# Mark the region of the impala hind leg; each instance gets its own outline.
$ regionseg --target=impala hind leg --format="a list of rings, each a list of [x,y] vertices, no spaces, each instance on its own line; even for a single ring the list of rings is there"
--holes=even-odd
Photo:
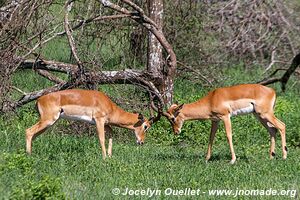
[[[212,121],[210,136],[209,141],[207,153],[206,158],[206,162],[211,158],[212,148],[213,143],[217,129],[218,129],[219,121]]]
[[[273,159],[275,155],[275,141],[276,137],[277,129],[270,124],[271,123],[267,121],[269,120],[264,119],[258,115],[256,113],[255,115],[258,119],[268,131],[270,135],[270,139],[271,143],[270,146],[270,150],[269,155],[270,153],[270,158]]]
[[[264,120],[267,120],[267,126],[272,127],[272,126],[279,130],[279,131],[281,135],[281,140],[283,156],[283,159],[286,159],[287,157],[286,137],[285,124],[275,117],[273,113],[271,114],[265,114],[261,116]],[[275,137],[273,143],[274,149],[275,147]],[[271,147],[272,145],[272,140],[271,142]]]
[[[232,130],[230,116],[228,115],[224,116],[223,115],[222,119],[224,122],[225,128],[227,139],[229,145],[232,158],[230,162],[230,164],[234,164],[236,160],[236,156],[234,150],[232,140]]]
[[[26,152],[29,154],[31,154],[32,150],[32,141],[39,135],[44,132],[47,128],[53,124],[54,124],[57,119],[49,120],[40,119],[40,121],[31,127],[26,130]]]

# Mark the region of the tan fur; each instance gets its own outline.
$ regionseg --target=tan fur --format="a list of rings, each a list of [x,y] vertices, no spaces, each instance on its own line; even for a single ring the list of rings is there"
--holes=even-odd
[[[271,140],[270,157],[272,158],[275,151],[275,137],[276,129],[278,129],[281,135],[282,144],[283,158],[286,159],[287,155],[285,133],[285,124],[275,117],[273,109],[276,97],[276,93],[273,89],[257,84],[243,84],[234,86],[215,89],[206,96],[193,103],[188,104],[184,104],[182,108],[178,111],[178,106],[175,104],[171,106],[165,114],[168,118],[172,125],[174,132],[178,134],[181,130],[182,125],[185,120],[211,119],[212,125],[206,160],[209,160],[211,156],[211,151],[214,138],[218,127],[219,121],[224,121],[227,138],[232,156],[231,164],[235,162],[236,158],[232,142],[232,133],[230,117],[233,115],[249,113],[254,107],[253,113],[266,128],[270,134]],[[270,127],[271,124],[274,127]],[[174,115],[176,112],[177,116]]]
[[[90,122],[88,123],[96,124],[98,135],[102,150],[103,160],[106,156],[105,139],[104,132],[108,130],[111,132],[109,125],[117,126],[129,129],[134,130],[138,143],[143,144],[145,137],[145,125],[147,126],[147,130],[151,125],[147,118],[142,121],[138,118],[139,114],[126,112],[115,104],[104,93],[97,91],[74,89],[61,91],[48,94],[41,97],[37,100],[37,104],[40,115],[40,121],[26,131],[26,149],[29,154],[32,150],[32,141],[37,135],[41,134],[44,130],[52,125],[60,118],[75,119]],[[109,156],[111,156],[112,148],[112,140],[110,134],[110,139],[108,151]]]

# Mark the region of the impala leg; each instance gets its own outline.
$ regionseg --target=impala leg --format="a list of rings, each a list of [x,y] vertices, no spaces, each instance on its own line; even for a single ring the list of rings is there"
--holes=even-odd
[[[105,139],[104,121],[104,119],[100,119],[102,118],[98,119],[95,119],[96,123],[97,130],[100,144],[101,145],[102,153],[102,158],[104,159],[106,158],[106,154]]]
[[[32,142],[35,138],[46,130],[46,128],[47,128],[53,124],[54,124],[57,119],[49,120],[42,120],[41,118],[41,120],[30,128],[26,129],[26,152],[29,154],[31,154],[32,150]]]
[[[281,135],[281,139],[283,155],[283,159],[286,159],[287,157],[287,150],[286,143],[285,128],[285,124],[275,117],[274,114],[266,114],[262,116],[262,118],[267,120],[270,124],[267,126],[273,126],[278,129]],[[274,140],[274,147],[275,145],[275,138]],[[272,141],[271,142],[272,144]]]
[[[108,149],[108,156],[111,157],[112,155],[112,138],[109,138]]]
[[[232,140],[232,133],[231,122],[230,117],[231,116],[227,115],[222,118],[222,119],[224,122],[227,138],[227,139],[230,149],[232,157],[231,162],[230,160],[230,164],[234,164],[236,160],[236,156],[234,150]]]
[[[268,131],[270,135],[271,144],[270,145],[270,150],[269,155],[270,153],[270,158],[273,159],[275,155],[275,141],[276,137],[277,129],[269,124],[268,120],[264,119],[258,115],[256,113],[255,115],[263,125]]]
[[[211,158],[212,148],[213,143],[217,129],[218,129],[219,121],[212,121],[212,123],[210,135],[208,147],[206,158],[206,162],[207,161]]]
[[[113,131],[111,127],[109,126],[105,126],[105,134],[107,134],[109,138],[108,149],[107,153],[110,158],[112,155],[112,135]]]

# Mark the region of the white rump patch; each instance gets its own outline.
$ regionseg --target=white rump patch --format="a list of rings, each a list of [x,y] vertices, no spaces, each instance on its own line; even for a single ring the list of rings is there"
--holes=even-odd
[[[250,106],[238,109],[231,112],[232,117],[233,116],[246,114],[253,113],[254,111],[254,106],[251,104]]]
[[[82,115],[66,115],[63,111],[60,115],[61,118],[70,120],[81,121],[87,122],[91,124],[95,124],[95,122],[91,117],[84,115],[80,116]]]

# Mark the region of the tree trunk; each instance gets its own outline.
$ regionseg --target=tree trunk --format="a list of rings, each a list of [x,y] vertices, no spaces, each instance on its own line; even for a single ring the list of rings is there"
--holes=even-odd
[[[149,31],[148,42],[148,57],[147,70],[155,76],[157,77],[161,77],[161,81],[156,83],[156,86],[159,90],[162,95],[163,93],[163,97],[164,103],[169,106],[172,102],[173,92],[173,80],[174,76],[172,74],[165,72],[167,70],[164,70],[164,65],[166,65],[169,63],[165,63],[162,52],[163,48],[161,44],[157,39],[153,33]],[[149,2],[148,0],[149,15],[152,20],[156,23],[158,27],[160,32],[162,32],[163,22],[163,11],[164,9],[163,4],[163,0],[150,0]]]

